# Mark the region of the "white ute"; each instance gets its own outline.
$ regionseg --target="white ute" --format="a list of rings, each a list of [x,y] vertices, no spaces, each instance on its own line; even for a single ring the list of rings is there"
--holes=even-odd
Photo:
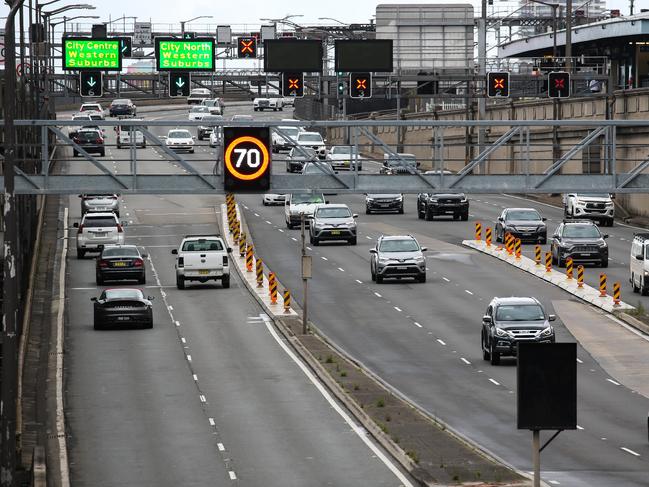
[[[209,280],[220,281],[224,288],[230,288],[230,270],[228,253],[232,251],[225,243],[221,237],[216,235],[186,235],[182,241],[178,249],[174,249],[171,253],[177,256],[175,266],[177,289],[185,289],[185,281],[196,281],[204,283]]]

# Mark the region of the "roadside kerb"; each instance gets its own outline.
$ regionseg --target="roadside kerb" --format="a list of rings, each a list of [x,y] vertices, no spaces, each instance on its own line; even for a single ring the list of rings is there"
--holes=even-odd
[[[429,473],[416,464],[398,444],[394,442],[390,436],[382,431],[380,426],[357,404],[312,353],[302,344],[299,336],[291,330],[287,323],[300,316],[294,309],[290,309],[290,314],[283,312],[283,304],[272,305],[266,288],[257,288],[256,273],[247,273],[245,259],[232,252],[231,256],[235,268],[248,290],[272,319],[274,324],[292,347],[316,374],[319,378],[345,406],[384,449],[423,486],[448,487],[434,481]],[[311,334],[355,366],[365,375],[370,378],[381,388],[402,402],[431,424],[442,430],[453,439],[487,460],[505,467],[527,479],[531,479],[530,474],[515,468],[503,460],[454,430],[437,418],[430,417],[423,409],[409,401],[397,391],[356,361],[348,357],[346,353],[333,343],[310,322],[309,327]],[[228,231],[227,204],[221,204],[221,218],[217,219],[223,235],[228,245],[235,245],[234,240]],[[241,232],[251,235],[237,204],[237,217],[240,222]],[[522,483],[498,484],[504,487],[528,486],[528,482]],[[541,481],[542,487],[550,487],[546,482]],[[281,289],[288,289],[282,285]]]
[[[565,290],[579,298],[607,312],[611,313],[619,311],[633,311],[635,308],[627,303],[621,301],[618,306],[614,305],[613,297],[609,295],[601,298],[600,291],[586,284],[580,288],[574,279],[567,279],[566,274],[552,269],[548,270],[542,267],[540,268],[536,265],[535,261],[527,257],[523,256],[518,260],[503,251],[487,247],[483,241],[470,240],[466,240],[462,242],[464,246],[474,249],[497,258],[503,261]]]

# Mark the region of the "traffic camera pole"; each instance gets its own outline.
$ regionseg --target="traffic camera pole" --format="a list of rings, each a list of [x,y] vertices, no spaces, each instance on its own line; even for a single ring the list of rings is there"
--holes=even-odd
[[[17,315],[18,311],[17,278],[16,272],[18,265],[17,259],[18,251],[16,210],[15,197],[15,156],[16,142],[14,121],[15,117],[16,80],[15,17],[25,0],[7,0],[10,10],[5,23],[5,94],[3,98],[4,118],[5,148],[3,169],[4,173],[4,254],[3,271],[4,275],[3,288],[2,347],[2,369],[0,391],[0,487],[14,487],[16,483],[15,475],[16,469],[16,421],[17,367]]]

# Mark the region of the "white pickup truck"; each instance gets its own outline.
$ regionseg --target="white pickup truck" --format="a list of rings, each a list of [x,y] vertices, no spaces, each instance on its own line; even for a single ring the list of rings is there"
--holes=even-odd
[[[569,193],[563,195],[564,217],[568,218],[589,219],[594,220],[605,226],[614,226],[615,208],[613,200],[610,194]]]
[[[177,256],[175,267],[177,289],[185,289],[185,281],[196,281],[204,283],[210,280],[221,281],[223,288],[229,288],[230,284],[229,254],[231,250],[220,236],[214,235],[186,235],[182,241],[178,249],[173,249],[171,253]]]

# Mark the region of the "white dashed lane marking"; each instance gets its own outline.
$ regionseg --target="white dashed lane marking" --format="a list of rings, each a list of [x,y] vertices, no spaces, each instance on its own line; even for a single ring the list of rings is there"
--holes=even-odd
[[[359,284],[363,284],[363,282],[357,279],[355,281]]]
[[[606,380],[611,383],[617,386],[620,386],[621,384],[611,379],[607,378]]]
[[[471,291],[467,290],[465,290],[466,293],[470,295],[474,295],[473,294]]]
[[[192,359],[191,355],[186,355],[187,361],[191,362],[192,360]]]
[[[346,272],[345,271],[343,268],[339,267],[338,266],[338,270],[342,272]]]
[[[462,361],[466,364],[469,365],[471,365],[471,362],[466,359],[462,357],[461,360]]]
[[[491,378],[489,378],[489,381],[498,386],[501,384],[495,380]]]
[[[203,395],[199,395],[200,400],[202,403],[206,403],[206,397]]]
[[[583,361],[581,359],[577,358],[576,361],[581,364],[583,364]]]
[[[414,322],[414,325],[420,328],[422,328],[422,325],[417,322]]]
[[[577,429],[580,430],[584,430],[584,428],[579,425],[577,425]]]
[[[376,297],[380,298],[383,296],[377,292],[374,292],[375,296],[378,296]]]
[[[229,471],[229,474],[230,480],[236,480],[237,478],[237,477],[234,471]]]
[[[446,278],[447,277],[442,277],[443,280],[447,282],[450,282],[450,279]]]
[[[225,451],[225,448],[223,444],[221,443],[217,443],[217,447],[219,451]]]
[[[215,425],[215,421],[214,419],[210,417],[211,418],[208,418],[210,425],[214,427]]]
[[[638,453],[632,450],[625,447],[621,447],[621,451],[622,450],[633,455],[637,457],[638,457],[642,456]]]
[[[399,312],[402,312],[402,309],[396,306],[394,306],[394,309]]]
[[[442,345],[445,346],[446,344],[443,340],[439,339],[436,340]]]
[[[328,260],[326,257],[322,256],[321,255],[321,259],[325,261],[329,261]]]

